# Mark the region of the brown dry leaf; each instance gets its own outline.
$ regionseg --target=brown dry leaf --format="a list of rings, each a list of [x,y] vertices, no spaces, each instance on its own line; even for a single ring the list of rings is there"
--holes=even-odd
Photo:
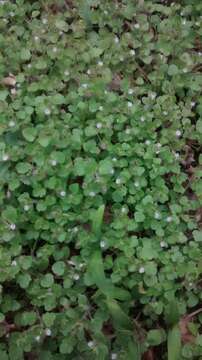
[[[120,84],[122,79],[120,75],[119,74],[115,74],[113,77],[113,78],[110,84],[109,85],[109,89],[112,91],[120,91]]]
[[[182,342],[185,343],[194,342],[194,337],[190,332],[188,328],[188,323],[190,322],[190,318],[186,317],[185,317],[180,320],[179,325],[181,336]]]
[[[14,75],[11,74],[7,77],[3,78],[2,82],[4,85],[14,87],[16,84],[16,79]]]
[[[195,338],[191,333],[188,328],[189,321],[190,323],[195,315],[196,316],[198,313],[202,312],[202,307],[194,312],[185,316],[181,319],[179,323],[179,327],[180,329],[182,342],[186,343],[191,342],[193,343],[195,340]]]
[[[144,352],[143,359],[144,360],[155,360],[153,349],[149,349],[145,354]]]

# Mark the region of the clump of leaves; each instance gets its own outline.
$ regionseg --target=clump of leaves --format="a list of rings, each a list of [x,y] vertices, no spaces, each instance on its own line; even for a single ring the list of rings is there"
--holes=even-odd
[[[31,1],[18,0],[13,2],[0,0],[0,78],[0,205],[1,209],[0,276],[0,359],[101,359],[199,359],[202,355],[201,325],[202,317],[200,312],[202,259],[201,254],[202,163],[201,152],[202,133],[201,62],[202,51],[201,36],[201,3],[197,1],[116,1],[112,3],[106,0]]]

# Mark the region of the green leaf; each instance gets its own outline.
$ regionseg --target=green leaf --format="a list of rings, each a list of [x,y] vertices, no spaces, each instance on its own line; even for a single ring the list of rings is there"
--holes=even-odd
[[[196,129],[201,135],[202,133],[202,120],[201,119],[197,121],[196,125]]]
[[[46,327],[48,327],[48,328],[53,326],[54,324],[55,318],[56,320],[56,315],[53,313],[45,313],[44,315],[43,313],[42,319]]]
[[[107,159],[105,160],[100,161],[99,166],[99,171],[101,175],[107,175],[111,174],[111,170],[113,169],[113,165],[111,161]]]
[[[102,223],[103,222],[103,218],[105,207],[105,205],[101,205],[97,210],[93,212],[92,217],[92,230],[96,236],[100,236]]]
[[[167,344],[168,350],[168,360],[180,360],[181,358],[181,336],[180,332],[179,327],[180,326],[176,325],[171,329],[169,330],[168,335],[168,340]]]
[[[22,288],[24,289],[28,287],[30,282],[31,282],[31,278],[29,274],[21,274],[20,276],[19,274],[17,281],[18,279],[18,282],[21,287]]]
[[[63,261],[59,261],[55,263],[54,263],[52,267],[52,270],[56,275],[61,276],[64,274],[65,268],[65,263]]]
[[[47,288],[51,287],[54,283],[54,278],[52,274],[50,273],[47,274],[42,278],[40,282],[42,287]]]
[[[142,222],[145,220],[145,217],[143,213],[139,211],[135,213],[135,218],[136,222],[139,222],[137,223]]]
[[[127,359],[128,360],[140,360],[142,359],[140,345],[137,340],[136,340],[133,335],[133,337],[128,342]]]
[[[36,129],[31,127],[26,127],[28,128],[23,129],[22,133],[25,139],[30,142],[33,142],[37,134],[37,130]]]
[[[174,325],[178,322],[180,318],[180,314],[179,312],[177,299],[172,299],[165,307],[165,319],[168,325]]]
[[[3,90],[1,91],[0,92],[0,101],[4,101],[7,97],[9,93],[7,90]]]
[[[101,291],[105,292],[108,287],[107,279],[106,279],[104,271],[104,267],[100,251],[95,251],[93,254],[89,263],[89,272],[93,280],[93,281]]]
[[[38,139],[39,144],[43,147],[47,147],[49,145],[51,141],[51,137],[46,135],[40,135]]]
[[[31,54],[29,49],[22,49],[20,55],[21,59],[27,61],[25,60],[29,60],[31,58]]]
[[[154,330],[150,330],[147,334],[147,340],[149,344],[149,345],[154,346],[160,345],[160,344],[166,340],[166,335],[164,330],[162,329],[156,329]]]
[[[202,242],[202,231],[194,230],[193,232],[193,236],[196,242],[197,241],[198,242]]]
[[[125,313],[118,304],[116,300],[108,299],[107,298],[106,302],[113,320],[114,328],[115,326],[116,330],[127,330],[132,331],[133,329],[133,325],[130,319],[126,313],[125,315]]]
[[[85,23],[87,27],[91,27],[92,26],[91,13],[91,9],[89,3],[89,1],[87,0],[82,0],[82,1],[79,7],[79,11],[81,16],[85,22]]]
[[[178,74],[178,68],[175,64],[171,64],[168,69],[168,75],[173,76]]]
[[[32,167],[29,163],[25,162],[21,162],[16,165],[16,169],[19,174],[24,174],[28,172],[32,169]]]
[[[25,312],[22,315],[21,321],[21,325],[24,326],[32,325],[36,322],[37,318],[36,313],[33,311],[31,311],[27,312],[29,311]]]

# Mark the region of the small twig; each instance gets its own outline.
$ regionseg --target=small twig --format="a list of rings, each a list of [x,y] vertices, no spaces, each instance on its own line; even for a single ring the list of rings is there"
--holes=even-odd
[[[190,314],[189,314],[186,316],[184,317],[187,319],[189,319],[195,316],[199,313],[202,312],[202,308],[199,309],[195,311]]]

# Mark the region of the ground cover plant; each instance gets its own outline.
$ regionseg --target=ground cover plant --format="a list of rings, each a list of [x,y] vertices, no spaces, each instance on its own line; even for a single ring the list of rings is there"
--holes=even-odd
[[[95,0],[81,1],[67,0],[11,1],[1,0],[0,5],[0,204],[1,212],[0,233],[0,360],[40,360],[119,359],[125,360],[182,359],[202,359],[202,334],[201,291],[202,255],[201,251],[202,233],[202,157],[201,153],[202,123],[201,71],[202,67],[202,3],[198,1]]]

